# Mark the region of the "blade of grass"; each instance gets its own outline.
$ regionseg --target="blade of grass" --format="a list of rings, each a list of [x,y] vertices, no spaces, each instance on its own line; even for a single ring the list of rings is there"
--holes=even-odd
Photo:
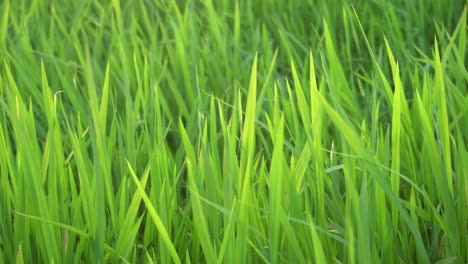
[[[133,180],[138,189],[138,191],[142,197],[150,215],[158,231],[171,255],[175,263],[180,264],[181,262],[173,243],[171,241],[169,234],[161,220],[151,201],[145,192],[132,167],[130,163],[127,160],[127,165]]]

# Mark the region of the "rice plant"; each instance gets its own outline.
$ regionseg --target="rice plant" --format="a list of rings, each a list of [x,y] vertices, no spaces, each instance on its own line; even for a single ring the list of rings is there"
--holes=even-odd
[[[468,85],[467,24],[468,2],[461,0],[428,1],[342,0],[316,1],[190,0],[70,1],[46,0],[2,0],[0,8],[0,263],[468,263]]]

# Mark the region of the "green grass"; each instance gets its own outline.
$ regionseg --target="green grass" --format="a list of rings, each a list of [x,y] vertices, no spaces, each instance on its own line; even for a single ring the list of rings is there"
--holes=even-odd
[[[426,1],[342,0],[317,1],[191,0],[92,1],[4,0],[0,5],[0,263],[416,263],[468,263],[468,107],[467,2],[463,0]]]

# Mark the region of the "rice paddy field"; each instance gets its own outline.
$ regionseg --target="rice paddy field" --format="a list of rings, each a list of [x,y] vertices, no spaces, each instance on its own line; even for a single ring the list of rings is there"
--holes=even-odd
[[[268,0],[104,0],[100,1],[4,0],[0,2],[0,263],[468,263],[468,107],[467,2],[463,0],[353,0]]]

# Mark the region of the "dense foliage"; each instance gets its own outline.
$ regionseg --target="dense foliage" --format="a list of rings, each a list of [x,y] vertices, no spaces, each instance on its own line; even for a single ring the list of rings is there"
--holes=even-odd
[[[407,1],[367,0],[290,1],[222,0],[106,0],[100,1],[2,0],[0,10],[0,263],[280,263],[468,263],[468,108],[467,3],[462,0]]]

